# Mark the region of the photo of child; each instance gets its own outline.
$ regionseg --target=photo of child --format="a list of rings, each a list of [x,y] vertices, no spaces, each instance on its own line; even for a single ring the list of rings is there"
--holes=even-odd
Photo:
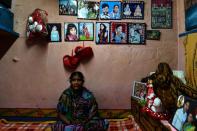
[[[61,40],[61,23],[48,23],[47,25],[47,29],[49,33],[48,36],[49,41],[52,42],[60,42]]]
[[[64,27],[65,31],[63,32],[65,33],[64,36],[65,41],[78,41],[78,23],[64,23],[65,26]]]

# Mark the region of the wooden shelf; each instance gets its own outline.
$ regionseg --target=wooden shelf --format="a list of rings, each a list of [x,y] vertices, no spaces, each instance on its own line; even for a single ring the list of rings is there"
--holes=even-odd
[[[13,31],[7,30],[4,28],[0,26],[0,39],[1,37],[0,44],[0,60],[8,50],[19,36],[19,34]]]

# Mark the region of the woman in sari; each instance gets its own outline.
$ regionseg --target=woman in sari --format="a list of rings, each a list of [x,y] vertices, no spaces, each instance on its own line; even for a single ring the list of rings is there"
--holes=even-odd
[[[104,131],[106,130],[108,126],[108,122],[105,120],[98,117],[98,105],[94,96],[88,89],[83,86],[84,81],[84,77],[82,73],[80,72],[73,72],[70,77],[70,87],[64,90],[61,96],[60,95],[59,101],[57,107],[59,122],[65,125],[63,128],[64,130],[87,131]]]

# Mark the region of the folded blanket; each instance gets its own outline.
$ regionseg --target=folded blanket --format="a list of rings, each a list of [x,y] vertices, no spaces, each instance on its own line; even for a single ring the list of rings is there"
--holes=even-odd
[[[122,119],[109,119],[109,126],[108,131],[141,131],[140,127],[138,125],[135,121],[133,117],[134,116],[129,115],[131,116],[128,116],[128,118]]]
[[[51,131],[51,128],[49,124],[47,123],[39,122],[41,123],[37,122],[9,122],[3,119],[1,120],[0,121],[0,131]]]

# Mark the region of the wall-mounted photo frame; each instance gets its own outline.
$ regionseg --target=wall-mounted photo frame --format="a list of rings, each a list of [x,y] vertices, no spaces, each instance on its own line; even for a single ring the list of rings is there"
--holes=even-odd
[[[65,22],[64,25],[64,40],[69,42],[70,40],[70,42],[74,41],[78,41],[79,40],[78,29],[78,23]]]
[[[59,15],[67,15],[76,16],[77,14],[77,0],[59,0]]]
[[[138,82],[139,81],[134,81],[133,83],[132,90],[133,88],[132,92],[132,96],[140,100],[144,100],[145,99],[147,90],[146,83]]]
[[[172,0],[167,0],[161,1],[155,0],[151,0],[151,25],[152,29],[171,29],[172,27],[173,22],[172,21],[172,11],[173,7],[172,4]]]
[[[49,33],[48,36],[48,40],[51,42],[61,42],[61,23],[48,23],[47,25],[47,29]]]
[[[160,38],[161,32],[158,30],[147,30],[146,33],[146,39],[149,40],[160,40]]]
[[[87,1],[79,1],[78,4],[78,19],[99,19],[99,2]]]
[[[99,13],[101,21],[102,20],[107,20],[105,19],[116,20],[120,20],[121,18],[121,9],[122,11],[121,1],[101,1],[100,4],[100,13]]]
[[[146,24],[144,23],[129,23],[128,26],[128,32],[129,30],[128,37],[128,42],[129,44],[144,45],[146,41]]]
[[[144,19],[144,1],[125,1],[127,2],[123,2],[122,5],[123,10],[122,11],[122,19]]]
[[[96,44],[108,44],[109,43],[110,33],[110,23],[108,22],[96,22]]]
[[[125,22],[111,22],[111,26],[110,37],[110,43],[115,44],[126,44],[127,42],[127,23]]]
[[[94,23],[92,22],[80,22],[79,25],[79,40],[82,41],[93,41],[94,39]]]

